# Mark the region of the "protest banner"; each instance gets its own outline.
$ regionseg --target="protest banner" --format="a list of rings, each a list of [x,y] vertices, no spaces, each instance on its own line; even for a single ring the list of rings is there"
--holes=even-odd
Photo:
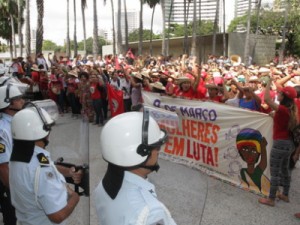
[[[260,194],[267,195],[270,187],[269,158],[272,142],[272,132],[273,120],[269,115],[232,106],[220,103],[173,98],[149,92],[143,92],[144,105],[150,109],[152,117],[159,123],[160,127],[166,130],[169,136],[168,142],[163,146],[161,157],[196,168],[224,181],[253,192]]]

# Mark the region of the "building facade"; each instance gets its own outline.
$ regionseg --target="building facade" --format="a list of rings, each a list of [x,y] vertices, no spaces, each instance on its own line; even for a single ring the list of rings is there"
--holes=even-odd
[[[235,0],[235,17],[245,16],[244,15],[248,13],[249,0]],[[256,8],[258,4],[258,0],[251,0],[251,10],[256,9]]]

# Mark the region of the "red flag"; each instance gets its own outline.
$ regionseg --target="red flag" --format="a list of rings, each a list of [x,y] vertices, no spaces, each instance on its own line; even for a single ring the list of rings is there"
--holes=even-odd
[[[117,90],[109,84],[107,84],[108,95],[108,99],[109,105],[111,112],[111,117],[113,117],[124,112],[123,94],[123,91],[119,90]]]

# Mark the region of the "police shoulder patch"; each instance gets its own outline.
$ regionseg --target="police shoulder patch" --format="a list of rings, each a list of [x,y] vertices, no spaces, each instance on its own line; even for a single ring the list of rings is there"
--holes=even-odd
[[[39,153],[37,156],[38,160],[40,163],[40,164],[45,165],[51,164],[50,163],[48,159],[43,153]]]
[[[0,144],[0,154],[5,153],[6,149],[5,145],[1,143]]]

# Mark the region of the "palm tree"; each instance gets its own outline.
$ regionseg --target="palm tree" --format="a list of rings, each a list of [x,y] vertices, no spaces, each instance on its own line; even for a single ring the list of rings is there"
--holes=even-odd
[[[42,0],[36,0],[37,9],[38,15],[37,27],[36,32],[36,53],[38,53],[42,52],[43,40],[43,27],[44,9],[44,1]]]
[[[76,28],[77,30],[77,25],[76,20],[77,22],[76,9],[76,0],[73,0],[74,6],[74,58],[76,57],[78,53],[77,46],[77,33]]]
[[[188,54],[188,39],[187,24],[187,13],[188,15],[187,9],[186,0],[184,0],[184,32],[185,30],[184,35],[184,44],[183,48],[184,46],[183,52],[186,54]]]
[[[255,36],[258,35],[259,29],[259,24],[260,12],[261,4],[262,0],[258,0],[258,2],[256,12],[256,25]],[[256,45],[257,43],[257,39],[255,38],[253,47],[251,57],[254,58]]]
[[[161,53],[164,55],[166,55],[167,45],[166,47],[167,43],[166,41],[165,37],[166,39],[165,30],[166,17],[165,12],[165,0],[161,0],[160,3],[161,3],[162,15],[162,26],[163,24],[162,29],[162,49]],[[174,0],[170,0],[172,1]]]
[[[223,0],[223,13],[222,11],[223,15],[223,56],[226,56],[227,55],[226,51],[227,53],[226,48],[226,32],[225,17],[226,19],[225,14],[225,0]]]
[[[115,39],[116,40],[115,34],[115,30],[114,15],[114,5],[113,0],[111,0],[111,5],[112,15],[112,19],[113,35],[113,54],[116,55],[116,43]],[[104,5],[106,4],[106,0],[104,0]]]
[[[97,9],[97,5],[96,0],[93,0],[93,52],[94,58],[96,58],[98,53],[99,53],[98,35],[98,26]]]
[[[153,53],[152,41],[153,27],[153,22],[155,10],[156,5],[160,3],[160,0],[145,0],[146,1],[144,2],[148,4],[150,8],[152,8],[151,26],[150,31],[150,54],[152,57]]]
[[[70,46],[70,42],[69,29],[69,0],[67,0],[67,29],[66,44],[66,52],[67,56],[70,56],[71,55],[70,51],[71,52]]]
[[[279,64],[282,64],[284,56],[285,47],[286,31],[287,22],[289,11],[290,13],[290,0],[287,0],[286,3],[286,7],[284,16],[284,20],[282,36],[282,41],[280,50],[279,59]]]
[[[13,47],[13,53],[15,57],[17,55],[16,50],[16,45],[15,30],[14,19],[12,14],[11,13],[10,17],[12,32]]]
[[[85,10],[87,6],[87,0],[81,0],[81,10],[82,14],[83,28],[83,34],[84,38],[83,42],[84,46],[84,55],[86,55],[87,54],[86,49],[86,30],[85,15]]]
[[[121,19],[121,0],[118,0],[118,6],[117,21],[117,50],[118,54],[122,53],[122,40]]]
[[[143,5],[144,1],[142,0],[140,0],[140,11],[139,26],[139,37],[138,52],[139,55],[142,55],[142,51],[143,37]]]
[[[18,3],[18,30],[19,44],[20,56],[24,55],[23,54],[23,37],[22,30],[23,22],[22,24],[23,17],[24,5],[24,1],[20,0],[18,0],[17,5]]]
[[[169,8],[168,23],[168,32],[166,44],[166,47],[164,55],[169,55],[169,43],[170,35],[171,25],[170,20],[171,22],[171,17],[173,9],[173,6],[174,0],[171,0]]]
[[[3,21],[3,26],[5,27],[1,27],[1,31],[0,36],[8,41],[10,48],[10,53],[12,59],[13,55],[17,56],[16,55],[15,28],[15,18],[17,18],[18,12],[18,7],[15,1],[5,1],[1,0],[0,3],[0,9],[2,16],[2,18],[8,18],[8,19]]]
[[[248,0],[248,4],[247,21],[246,36],[245,40],[244,57],[244,62],[247,67],[249,63],[249,59],[250,45],[250,33],[251,17],[251,0]]]
[[[30,27],[30,0],[26,0],[26,28],[25,32],[26,42],[25,48],[26,52],[26,56],[29,56],[31,53],[31,44]]]
[[[128,44],[129,46],[128,41],[128,24],[127,11],[127,7],[126,0],[123,0],[124,9],[125,19],[125,48],[127,52],[128,48]]]
[[[197,36],[197,12],[196,14],[197,7],[196,0],[194,0],[193,5],[193,23],[192,38],[191,55],[194,56],[196,56],[196,52]]]
[[[220,0],[217,0],[216,11],[214,23],[213,39],[212,52],[212,54],[215,55],[216,51],[216,35],[218,28],[219,11],[220,4]]]

